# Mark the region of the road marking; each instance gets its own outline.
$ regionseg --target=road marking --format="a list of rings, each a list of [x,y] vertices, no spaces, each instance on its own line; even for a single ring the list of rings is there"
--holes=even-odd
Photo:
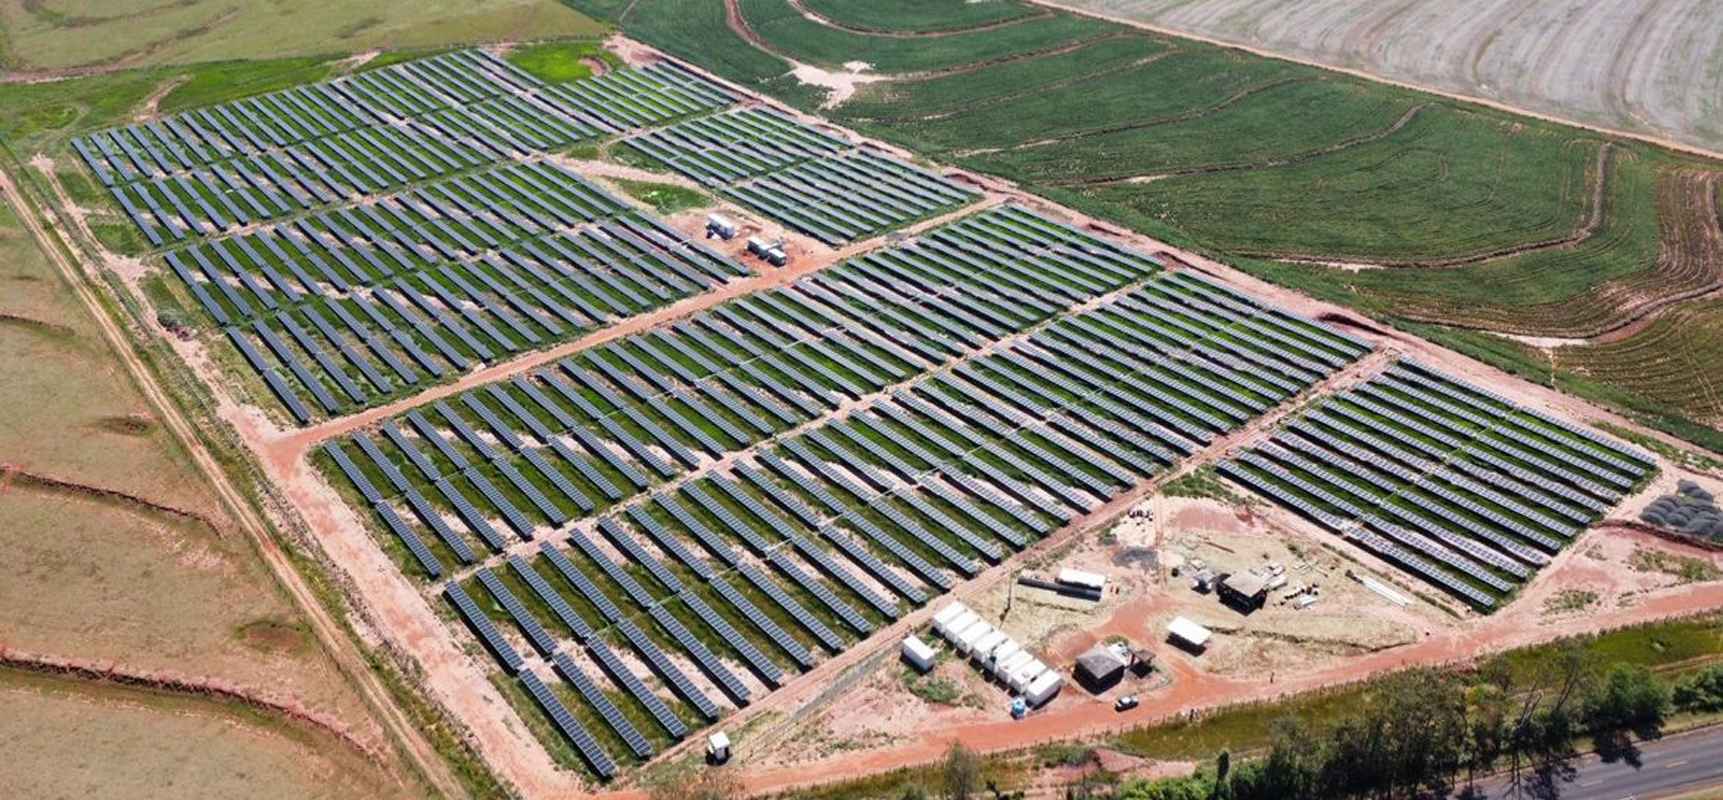
[[[1589,787],[1598,785],[1603,783],[1603,779],[1594,779],[1587,781],[1582,781],[1579,785],[1583,787]]]
[[[1669,762],[1664,765],[1665,768],[1674,768],[1685,765],[1689,762],[1685,760],[1680,760]]]

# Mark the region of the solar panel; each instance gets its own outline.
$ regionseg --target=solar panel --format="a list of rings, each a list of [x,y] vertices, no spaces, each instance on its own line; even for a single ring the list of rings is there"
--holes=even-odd
[[[456,582],[451,581],[444,585],[444,594],[456,608],[462,618],[479,637],[507,671],[512,674],[519,673],[523,667],[523,659],[494,626],[489,618]]]
[[[609,779],[617,773],[616,765],[587,730],[572,716],[561,702],[531,670],[522,670],[520,680],[534,699],[547,714],[557,728],[576,748],[601,779]]]

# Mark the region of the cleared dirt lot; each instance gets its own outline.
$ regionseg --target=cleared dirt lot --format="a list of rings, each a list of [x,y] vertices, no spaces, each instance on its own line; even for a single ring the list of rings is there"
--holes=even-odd
[[[1646,133],[1710,149],[1723,148],[1723,131],[1716,100],[1723,75],[1716,67],[1723,6],[1709,0],[1431,0],[1387,3],[1353,0],[1060,0],[1059,5],[1146,23],[1451,92],[1467,94],[1586,123]]]

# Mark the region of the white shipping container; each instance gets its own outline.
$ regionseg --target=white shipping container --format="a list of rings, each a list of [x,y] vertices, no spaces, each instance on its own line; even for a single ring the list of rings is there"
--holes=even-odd
[[[937,652],[918,637],[911,635],[903,640],[901,650],[903,658],[920,672],[926,672],[933,667]]]
[[[991,625],[985,622],[980,622],[959,633],[956,642],[959,652],[967,655],[971,653],[975,644],[981,639],[994,631]]]
[[[1026,702],[1032,707],[1039,707],[1047,702],[1057,695],[1065,682],[1062,676],[1057,670],[1046,670],[1026,686],[1023,692]]]
[[[1009,639],[1006,634],[996,629],[977,639],[971,649],[972,658],[982,661],[988,660],[996,648]]]

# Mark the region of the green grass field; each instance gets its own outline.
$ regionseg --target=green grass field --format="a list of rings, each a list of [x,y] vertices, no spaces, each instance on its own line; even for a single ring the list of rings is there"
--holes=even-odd
[[[847,0],[806,0],[804,4],[810,11],[837,25],[858,30],[923,33],[959,31],[976,27],[1026,19],[1041,14],[1037,9],[1015,0],[872,0],[864,3]]]
[[[171,3],[135,0],[96,3],[85,0],[7,0],[0,4],[0,22],[7,31],[4,56],[7,68],[19,70],[55,70],[93,66],[144,66],[287,56],[355,53],[375,49],[429,48],[477,42],[599,36],[605,26],[553,0],[376,0],[367,3],[313,2],[252,4],[242,8],[213,0],[187,0]]]

